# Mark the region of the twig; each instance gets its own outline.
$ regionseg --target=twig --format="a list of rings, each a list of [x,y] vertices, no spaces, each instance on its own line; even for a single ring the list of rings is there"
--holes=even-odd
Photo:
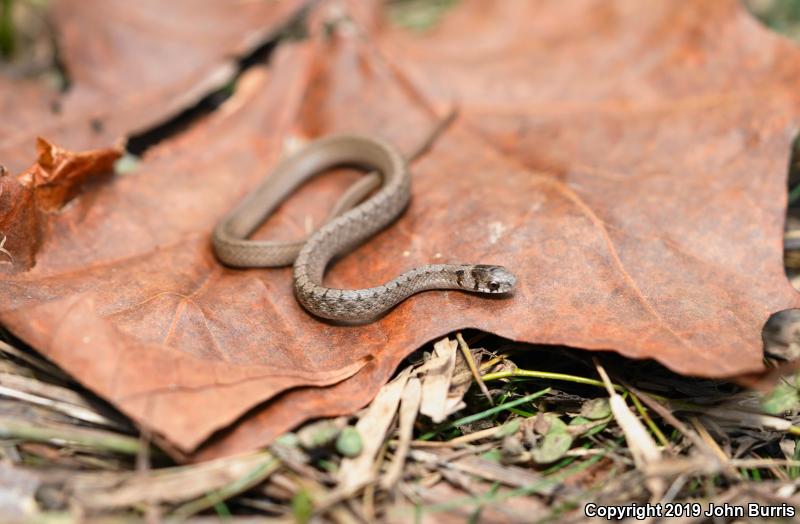
[[[466,342],[465,342],[461,333],[460,332],[455,335],[460,349],[471,372],[481,391],[493,407],[494,403],[489,391],[483,380],[477,367],[470,349]]]
[[[652,419],[647,412],[647,411],[641,403],[637,396],[628,388],[630,393],[630,397],[633,403],[640,415],[647,425],[657,438],[664,448],[672,452],[673,452],[671,444]]]

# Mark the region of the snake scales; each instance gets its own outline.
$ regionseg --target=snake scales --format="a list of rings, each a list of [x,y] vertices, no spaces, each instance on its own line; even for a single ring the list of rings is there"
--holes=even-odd
[[[513,291],[516,277],[502,266],[478,264],[439,264],[416,267],[380,286],[363,289],[334,289],[323,286],[325,268],[333,258],[349,251],[394,221],[409,203],[411,178],[404,158],[389,144],[371,137],[355,135],[336,135],[314,141],[280,163],[273,173],[249,194],[217,224],[213,236],[213,246],[218,258],[227,265],[237,267],[274,267],[294,264],[294,288],[297,299],[310,313],[328,319],[357,323],[373,320],[413,294],[431,289],[459,289],[473,292],[497,294]],[[247,239],[284,199],[307,180],[322,171],[344,165],[371,170],[370,174],[349,188],[335,205],[325,224],[306,239],[286,242],[251,240]],[[426,151],[452,118],[452,114],[437,125],[420,147],[410,156],[412,160]]]

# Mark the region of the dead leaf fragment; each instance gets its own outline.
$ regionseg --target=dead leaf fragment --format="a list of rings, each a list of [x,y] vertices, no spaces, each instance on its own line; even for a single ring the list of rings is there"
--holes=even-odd
[[[338,473],[339,483],[339,491],[343,493],[350,493],[371,482],[374,476],[373,465],[377,454],[383,443],[395,415],[406,384],[411,372],[411,368],[406,368],[392,381],[382,388],[367,410],[364,416],[360,418],[355,427],[361,436],[363,444],[362,452],[358,457],[343,459]]]
[[[453,374],[458,346],[457,341],[445,338],[434,344],[434,351],[431,357],[420,370],[424,373],[422,380],[422,398],[419,412],[428,416],[435,424],[441,422],[450,414],[449,409],[448,395]]]
[[[118,148],[76,153],[59,147],[38,136],[36,143],[38,158],[36,163],[17,177],[20,183],[33,189],[38,209],[44,212],[55,212],[75,196],[83,183],[89,179],[99,175],[112,173],[114,162],[122,156],[122,150]]]
[[[36,143],[38,158],[34,164],[18,176],[13,178],[7,171],[0,171],[0,231],[2,235],[0,248],[13,264],[0,266],[0,272],[19,272],[34,265],[36,254],[51,219],[49,215],[57,211],[77,194],[88,180],[113,173],[113,163],[121,156],[121,150],[116,148],[77,153],[60,148],[40,137]]]
[[[539,414],[536,418],[536,431],[543,435],[534,448],[530,452],[532,459],[539,464],[549,464],[563,457],[570,448],[574,439],[573,435],[569,431],[567,425],[555,415],[551,414]]]

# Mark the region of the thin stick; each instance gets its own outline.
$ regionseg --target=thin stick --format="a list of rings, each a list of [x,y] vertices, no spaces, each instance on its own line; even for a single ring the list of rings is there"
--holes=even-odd
[[[493,407],[494,403],[490,393],[482,378],[480,373],[476,365],[470,349],[460,332],[456,334],[456,336],[461,352],[474,378],[482,392]]]
[[[664,447],[671,452],[673,451],[671,445],[665,436],[657,426],[649,415],[639,399],[632,391],[629,391],[632,402],[642,418],[647,425]]]

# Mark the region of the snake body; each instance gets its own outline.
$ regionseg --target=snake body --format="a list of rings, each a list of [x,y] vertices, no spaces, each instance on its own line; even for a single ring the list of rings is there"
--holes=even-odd
[[[213,234],[213,246],[218,258],[225,264],[236,267],[273,267],[294,264],[294,287],[297,300],[312,314],[328,319],[355,323],[373,320],[413,294],[431,289],[456,289],[489,294],[507,293],[513,290],[516,280],[513,274],[501,266],[477,264],[445,264],[425,265],[410,270],[380,286],[363,289],[335,289],[324,286],[323,277],[327,266],[332,259],[349,251],[389,225],[403,212],[410,199],[410,176],[405,159],[389,144],[371,137],[355,135],[336,135],[311,142],[300,151],[281,162],[274,172],[218,223]],[[350,188],[334,207],[326,223],[306,239],[291,242],[255,241],[247,239],[286,197],[307,180],[320,172],[343,165],[352,166],[373,171]],[[370,198],[365,197],[378,188]]]

